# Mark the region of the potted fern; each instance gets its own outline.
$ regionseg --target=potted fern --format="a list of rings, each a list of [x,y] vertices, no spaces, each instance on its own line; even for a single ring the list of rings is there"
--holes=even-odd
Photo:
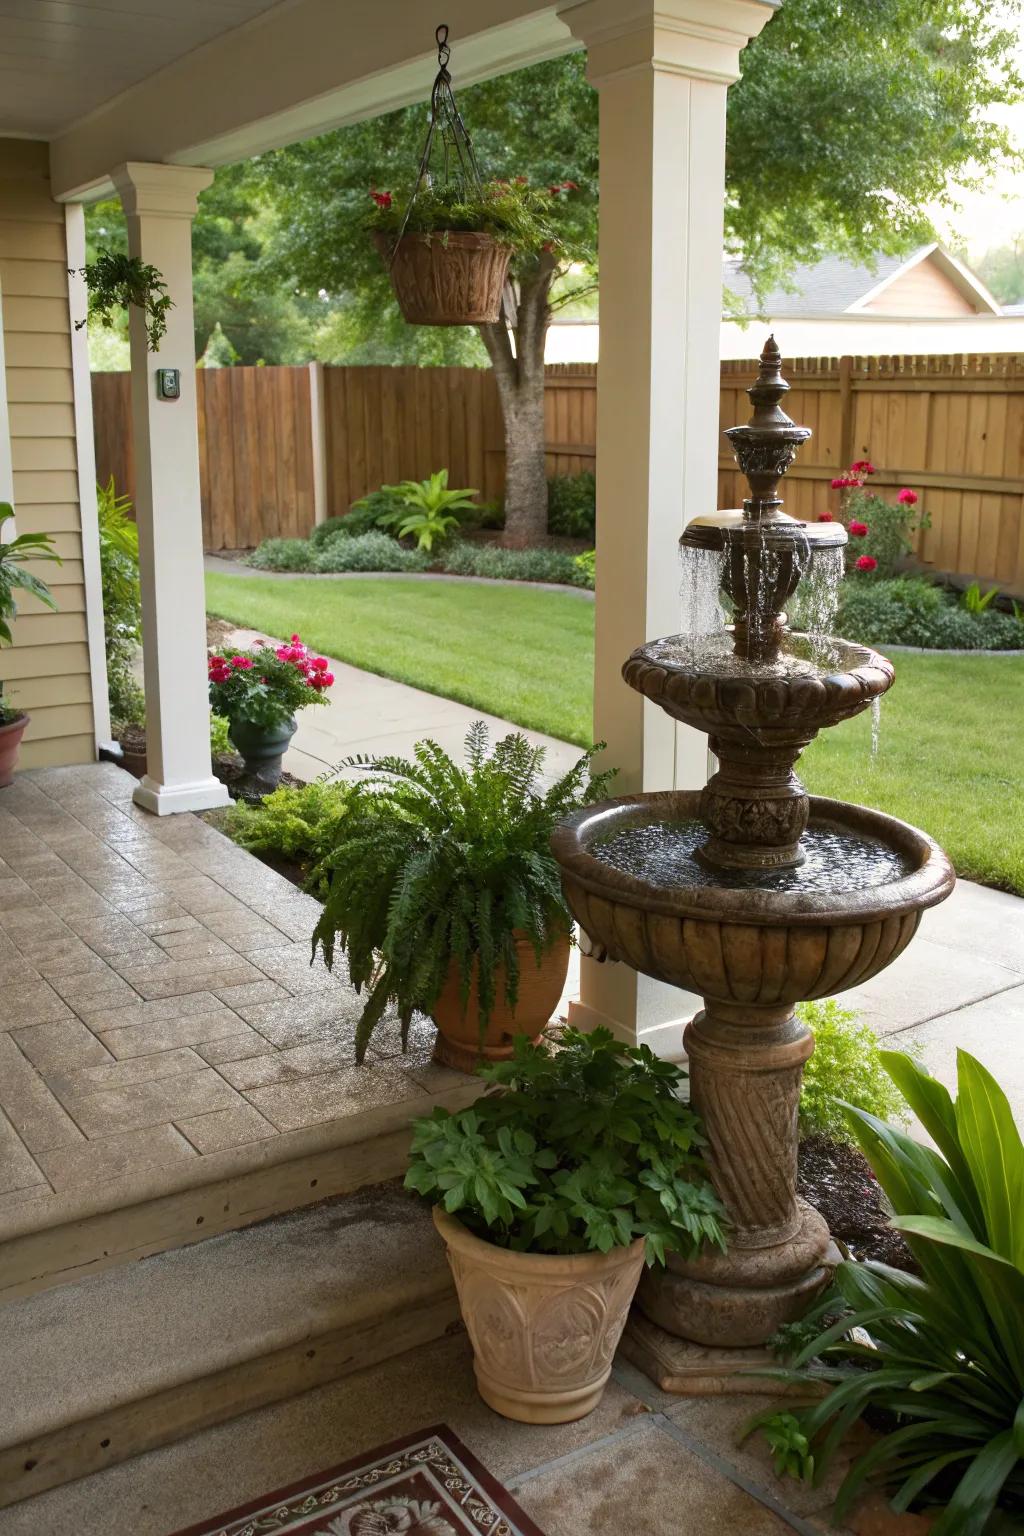
[[[38,533],[20,534],[5,542],[2,527],[16,515],[10,503],[0,502],[0,644],[13,644],[11,625],[17,613],[15,593],[20,590],[36,598],[52,610],[56,610],[57,604],[48,586],[37,576],[24,568],[28,561],[62,562],[49,535]],[[0,681],[0,787],[11,784],[23,735],[31,718],[6,700]]]
[[[350,758],[342,767],[361,770],[327,856],[315,874],[328,893],[312,942],[331,967],[337,947],[347,952],[350,980],[368,995],[356,1033],[356,1059],[361,1062],[374,1029],[389,1005],[397,1007],[405,1040],[414,1010],[430,1015],[440,1030],[434,1055],[443,1063],[470,1071],[480,1058],[507,1059],[517,1034],[537,1037],[549,1020],[563,988],[567,969],[570,922],[549,840],[554,824],[569,812],[603,796],[612,774],[590,775],[591,750],[549,787],[541,782],[545,751],[514,732],[490,750],[487,726],[477,721],[466,735],[464,769],[430,739],[416,744],[412,760],[394,756]]]
[[[554,1049],[520,1040],[513,1059],[481,1070],[493,1090],[457,1115],[440,1109],[417,1122],[406,1185],[435,1202],[434,1221],[444,1239],[473,1349],[478,1387],[486,1403],[507,1417],[531,1423],[565,1422],[582,1417],[599,1403],[644,1261],[663,1262],[668,1249],[692,1256],[706,1241],[724,1246],[720,1204],[709,1181],[699,1118],[677,1095],[682,1073],[644,1047],[627,1047],[601,1028],[588,1035],[567,1029]]]

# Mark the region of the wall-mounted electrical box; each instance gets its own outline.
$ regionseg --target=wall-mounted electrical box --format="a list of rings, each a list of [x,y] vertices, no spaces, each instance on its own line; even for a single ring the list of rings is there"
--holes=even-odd
[[[180,371],[175,368],[159,368],[156,370],[157,398],[167,400],[177,400],[180,396]]]

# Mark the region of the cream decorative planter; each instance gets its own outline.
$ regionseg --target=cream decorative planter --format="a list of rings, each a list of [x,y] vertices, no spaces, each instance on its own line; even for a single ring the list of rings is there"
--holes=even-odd
[[[445,1241],[463,1316],[472,1344],[478,1388],[484,1401],[503,1416],[526,1423],[561,1423],[579,1419],[593,1410],[601,1399],[644,1262],[644,1239],[606,1254],[552,1255],[514,1252],[476,1238],[454,1217],[435,1206],[434,1222]]]

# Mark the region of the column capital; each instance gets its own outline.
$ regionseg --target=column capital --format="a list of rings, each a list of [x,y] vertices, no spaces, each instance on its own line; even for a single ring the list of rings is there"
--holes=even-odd
[[[206,168],[142,162],[127,162],[113,169],[111,176],[126,214],[137,215],[147,214],[191,219],[196,215],[198,195],[213,182],[214,171]]]
[[[652,69],[728,85],[740,76],[739,53],[759,33],[777,9],[782,0],[627,0],[580,0],[559,8],[559,18],[588,49],[588,78],[597,88],[609,80],[642,69]]]

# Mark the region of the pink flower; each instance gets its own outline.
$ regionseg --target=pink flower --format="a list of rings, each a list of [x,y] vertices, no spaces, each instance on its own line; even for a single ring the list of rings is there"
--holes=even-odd
[[[863,537],[869,532],[868,525],[860,521],[855,520],[851,520],[849,524],[849,533],[855,537]]]
[[[866,555],[861,555],[856,562],[856,569],[865,572],[870,572],[877,569],[877,560],[870,556]]]
[[[918,501],[918,495],[912,490],[908,488],[904,488],[899,491],[896,499],[898,503],[908,506],[914,506]]]
[[[214,683],[222,683],[227,681],[232,675],[230,669],[225,665],[210,669],[208,676],[210,681]]]
[[[329,671],[322,671],[311,674],[308,679],[311,686],[318,691],[323,691],[333,685],[335,679],[333,674]]]
[[[217,667],[222,667],[226,665],[226,661],[224,657],[219,655],[211,655],[208,659],[208,665],[210,668]]]
[[[323,672],[328,670],[329,664],[328,659],[322,656],[318,656],[313,658],[310,664],[313,670],[317,672]]]
[[[370,195],[377,206],[382,209],[390,209],[393,202],[392,194],[388,192],[379,192],[375,189],[371,189]]]
[[[230,666],[235,669],[240,670],[248,670],[252,669],[253,665],[251,658],[241,655],[237,655],[231,658]]]
[[[831,488],[835,489],[858,488],[862,487],[862,482],[857,478],[851,475],[834,478],[831,482]]]
[[[830,512],[826,511],[818,514],[817,521],[825,523],[830,523],[834,521],[833,514]]]
[[[877,472],[870,460],[865,459],[856,461],[851,466],[851,474],[859,474],[872,475]]]

